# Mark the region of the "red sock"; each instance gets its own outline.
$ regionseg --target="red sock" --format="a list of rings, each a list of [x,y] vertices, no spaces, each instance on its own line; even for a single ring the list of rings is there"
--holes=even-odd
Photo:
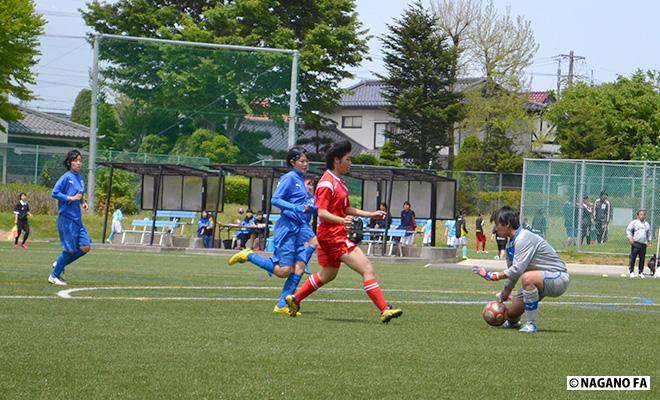
[[[304,299],[310,295],[318,289],[323,286],[324,283],[322,282],[319,274],[315,273],[308,278],[302,286],[295,294],[295,303],[298,304]]]
[[[367,294],[371,299],[372,301],[380,311],[381,313],[386,310],[388,306],[383,296],[380,288],[376,279],[372,279],[363,282],[364,288]]]

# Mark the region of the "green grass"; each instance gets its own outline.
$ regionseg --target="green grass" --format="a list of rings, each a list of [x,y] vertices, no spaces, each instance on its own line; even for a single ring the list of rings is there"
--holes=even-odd
[[[547,399],[658,398],[660,361],[656,344],[660,307],[631,305],[610,309],[588,305],[592,302],[629,302],[633,299],[577,297],[586,295],[637,296],[660,301],[660,281],[574,276],[568,293],[561,298],[544,300],[540,309],[540,332],[532,336],[486,326],[480,315],[482,305],[414,304],[405,301],[491,300],[501,284],[488,283],[461,269],[426,269],[419,265],[376,265],[379,281],[388,300],[404,309],[404,316],[384,327],[378,322],[376,309],[368,302],[348,303],[341,300],[366,300],[358,276],[344,266],[337,280],[302,304],[303,316],[293,319],[270,312],[282,282],[249,265],[226,266],[226,257],[188,255],[180,253],[139,253],[97,249],[66,269],[70,287],[132,287],[136,289],[74,292],[73,296],[92,298],[68,301],[54,296],[59,289],[45,283],[51,264],[60,250],[53,244],[35,244],[27,251],[0,247],[0,296],[48,296],[44,298],[3,298],[0,319],[0,397],[11,399],[205,399],[328,399],[498,399],[535,398]],[[652,392],[566,392],[566,375],[651,375]],[[263,286],[267,289],[219,289],[223,287]],[[219,301],[226,298],[257,298],[251,301]],[[584,303],[578,306],[553,304],[559,301]],[[198,300],[164,300],[174,297],[193,297]],[[147,291],[143,286],[171,287]],[[339,288],[355,289],[348,291],[330,291]],[[333,303],[312,300],[338,300]]]

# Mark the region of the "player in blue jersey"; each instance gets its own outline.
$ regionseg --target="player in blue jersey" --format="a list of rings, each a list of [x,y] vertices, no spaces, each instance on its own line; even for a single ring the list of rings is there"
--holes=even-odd
[[[282,213],[274,228],[274,242],[275,250],[273,256],[269,258],[262,257],[247,249],[234,254],[229,260],[229,265],[249,261],[270,274],[286,279],[280,300],[273,311],[279,313],[288,314],[289,310],[284,299],[288,295],[294,293],[308,262],[316,248],[315,235],[309,224],[311,216],[316,210],[314,202],[306,186],[305,178],[308,168],[308,160],[305,149],[299,147],[294,147],[287,153],[287,162],[292,170],[281,177],[272,198],[271,203],[281,209]],[[305,247],[306,243],[311,240],[310,245]]]
[[[91,248],[91,240],[82,222],[81,205],[86,211],[88,206],[84,198],[86,190],[83,176],[80,174],[83,163],[81,153],[77,150],[70,150],[63,163],[67,171],[59,179],[53,188],[51,196],[58,200],[58,231],[63,251],[53,266],[52,274],[48,278],[48,282],[57,285],[67,285],[62,275],[66,266],[88,253]]]

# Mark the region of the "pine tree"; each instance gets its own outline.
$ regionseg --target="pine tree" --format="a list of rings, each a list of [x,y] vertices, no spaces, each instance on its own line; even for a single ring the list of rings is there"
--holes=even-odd
[[[400,152],[401,158],[408,159],[417,166],[428,166],[430,162],[437,163],[439,149],[450,145],[450,131],[463,114],[460,95],[451,90],[455,80],[457,50],[450,47],[447,37],[437,33],[432,15],[419,3],[415,3],[406,10],[400,19],[388,26],[389,32],[383,39],[387,76],[381,76],[387,87],[383,94],[389,102],[388,112],[399,120],[398,128],[387,131],[385,135]]]

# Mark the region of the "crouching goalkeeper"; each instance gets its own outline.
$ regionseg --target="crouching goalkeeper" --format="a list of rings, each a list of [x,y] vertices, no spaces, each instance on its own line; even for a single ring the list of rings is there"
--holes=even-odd
[[[490,281],[505,280],[505,287],[498,295],[499,301],[503,302],[511,298],[511,293],[519,279],[522,281],[522,288],[514,297],[512,302],[508,307],[508,318],[503,326],[509,328],[519,328],[520,332],[533,333],[537,331],[538,309],[538,304],[545,296],[559,297],[566,291],[570,283],[570,278],[565,264],[546,240],[528,230],[523,229],[520,225],[518,212],[510,207],[504,206],[493,215],[498,236],[510,238],[506,248],[507,270],[500,272],[490,272],[485,267],[474,266],[473,272]],[[524,311],[528,323],[521,327],[519,320]]]

